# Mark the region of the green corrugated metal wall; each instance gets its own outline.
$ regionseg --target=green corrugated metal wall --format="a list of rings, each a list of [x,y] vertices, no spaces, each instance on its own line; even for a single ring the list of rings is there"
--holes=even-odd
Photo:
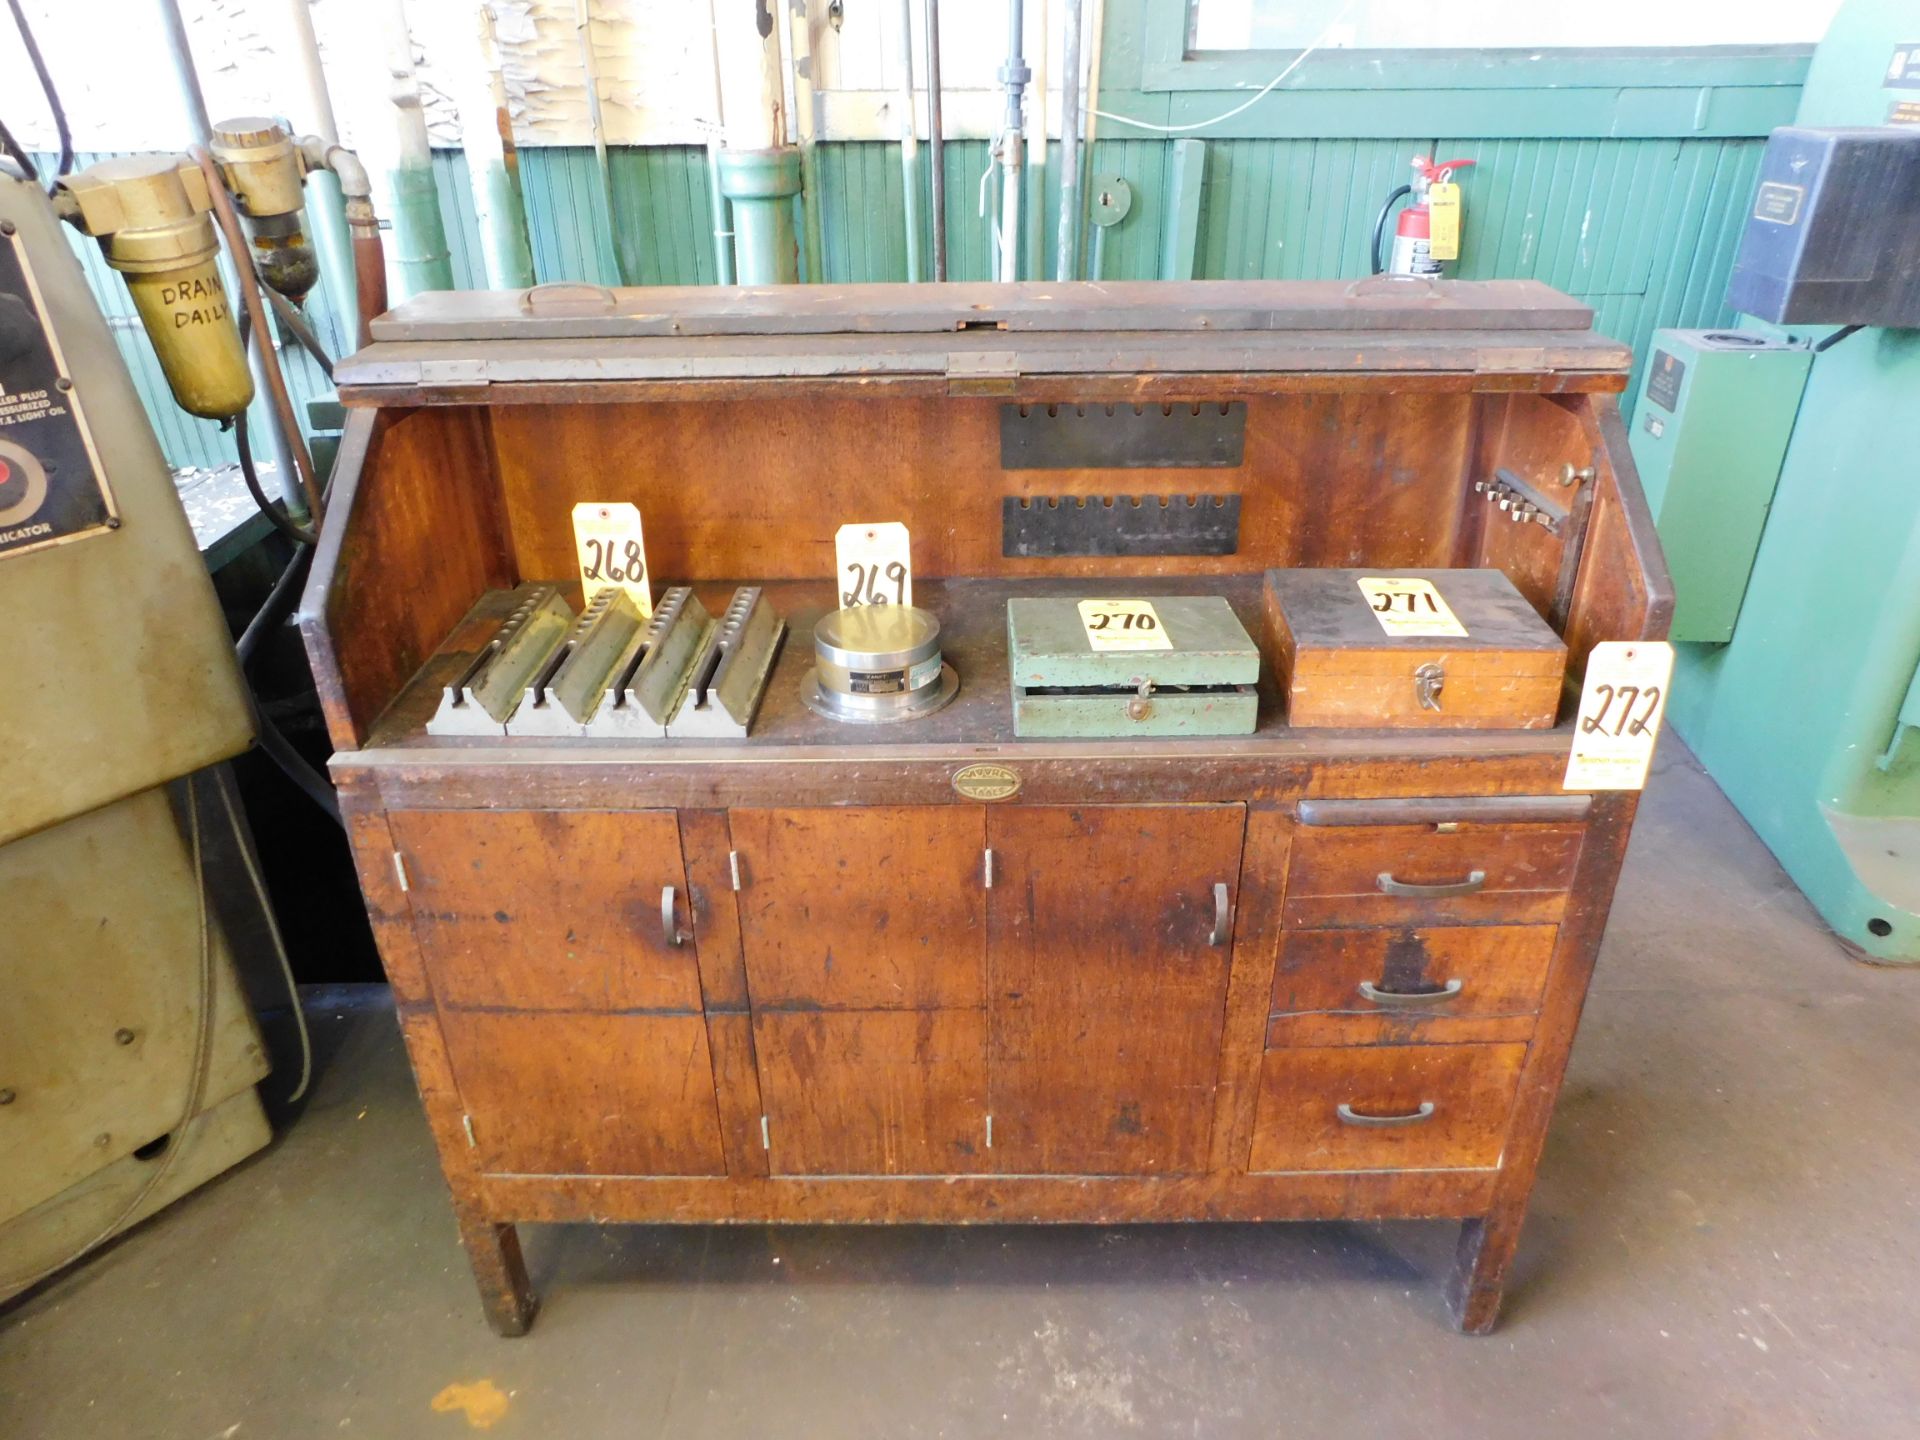
[[[1764,141],[1760,139],[1232,139],[1209,141],[1198,256],[1202,278],[1343,278],[1367,274],[1370,230],[1379,202],[1404,178],[1415,153],[1476,159],[1463,177],[1466,211],[1461,277],[1536,277],[1593,304],[1600,329],[1643,352],[1654,328],[1731,323],[1721,299]],[[617,149],[610,155],[617,254],[628,284],[705,284],[715,280],[704,150],[676,146]],[[898,146],[886,142],[822,144],[818,152],[825,277],[835,282],[905,279],[906,253]],[[621,283],[595,242],[605,223],[592,151],[569,146],[520,152],[538,278]],[[1123,176],[1135,191],[1132,211],[1106,238],[1105,278],[1151,278],[1160,274],[1168,142],[1156,139],[1100,139],[1089,168],[1092,177]],[[92,241],[74,238],[170,457],[176,465],[218,464],[232,457],[231,438],[174,408],[121,282],[105,268]],[[989,277],[990,235],[977,210],[988,145],[966,140],[945,146],[950,274],[957,280]],[[457,285],[483,285],[481,249],[462,155],[441,151],[434,160]],[[282,350],[298,400],[326,392],[325,380],[290,346]],[[1058,147],[1047,169],[1046,254],[1052,255],[1058,207]],[[346,338],[323,287],[314,297],[324,339],[338,350]]]

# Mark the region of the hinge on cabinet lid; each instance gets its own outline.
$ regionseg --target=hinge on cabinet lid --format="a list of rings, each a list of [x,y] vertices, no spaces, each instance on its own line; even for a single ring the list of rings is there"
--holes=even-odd
[[[741,868],[738,850],[729,850],[729,862],[732,891],[739,892],[742,888]]]
[[[770,1150],[770,1132],[768,1118],[764,1113],[760,1118],[760,1126],[763,1150]]]
[[[984,888],[991,890],[994,886],[995,874],[995,857],[993,849],[989,847],[984,850],[983,871]]]
[[[469,1148],[476,1148],[477,1144],[470,1114],[463,1114],[462,1122],[465,1135]]]
[[[1017,354],[1012,351],[974,351],[949,353],[946,368],[949,394],[959,396],[1010,396],[1015,393],[1019,375]]]
[[[399,887],[403,893],[410,891],[409,879],[403,856],[399,850],[392,851],[394,869]]]

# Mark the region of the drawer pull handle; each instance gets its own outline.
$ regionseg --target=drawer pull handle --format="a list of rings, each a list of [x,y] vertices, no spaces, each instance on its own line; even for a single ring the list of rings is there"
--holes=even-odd
[[[1224,883],[1216,883],[1213,888],[1214,894],[1214,922],[1209,937],[1209,946],[1218,947],[1225,943],[1229,930],[1230,907],[1229,886]]]
[[[1421,1102],[1417,1110],[1399,1115],[1374,1115],[1357,1113],[1346,1103],[1338,1104],[1336,1112],[1340,1122],[1351,1126],[1376,1128],[1403,1126],[1424,1122],[1433,1116],[1436,1108],[1434,1101]]]
[[[1438,1003],[1458,997],[1463,989],[1463,981],[1456,978],[1447,981],[1444,986],[1422,991],[1402,992],[1383,990],[1370,981],[1359,981],[1358,991],[1362,999],[1382,1008],[1409,1008]]]
[[[1435,899],[1462,896],[1476,893],[1485,887],[1487,876],[1483,870],[1473,870],[1463,881],[1435,884],[1422,884],[1399,881],[1391,872],[1381,872],[1377,877],[1378,888],[1384,894],[1397,897]]]
[[[661,902],[662,940],[671,948],[683,947],[687,936],[680,930],[675,910],[675,887],[670,885],[662,887]]]

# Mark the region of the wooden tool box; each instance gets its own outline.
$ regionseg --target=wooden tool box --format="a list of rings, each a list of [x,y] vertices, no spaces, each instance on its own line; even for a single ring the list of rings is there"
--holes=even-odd
[[[1588,309],[1537,284],[1370,281],[685,290],[420,296],[375,325],[375,344],[338,368],[351,419],[303,614],[362,884],[487,1315],[503,1334],[524,1330],[533,1308],[515,1222],[1127,1221],[1424,1218],[1463,1221],[1451,1303],[1464,1329],[1492,1327],[1638,798],[1564,791],[1572,705],[1544,730],[1300,728],[1286,724],[1269,641],[1252,735],[1016,739],[1006,641],[1009,597],[1223,596],[1250,636],[1265,636],[1262,573],[1276,567],[1497,568],[1564,640],[1575,680],[1595,642],[1662,636],[1671,599],[1615,406],[1631,355],[1591,330]],[[738,584],[757,584],[790,628],[748,739],[434,738],[424,727],[525,581],[577,582],[569,514],[578,501],[637,503],[657,586],[688,583],[715,614]],[[911,527],[916,604],[934,613],[961,688],[952,705],[910,724],[848,728],[802,706],[813,622],[834,604],[834,528],[882,519]],[[1491,502],[1496,472],[1540,487],[1569,473],[1567,524],[1515,524]]]

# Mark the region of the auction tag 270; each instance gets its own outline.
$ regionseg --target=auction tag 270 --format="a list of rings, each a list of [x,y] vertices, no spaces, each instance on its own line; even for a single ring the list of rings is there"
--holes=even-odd
[[[1091,649],[1096,652],[1155,650],[1172,649],[1172,643],[1152,603],[1143,599],[1103,599],[1078,601],[1078,610]]]
[[[904,522],[842,525],[835,536],[837,588],[841,608],[882,604],[913,605],[910,538]]]
[[[1596,643],[1588,658],[1572,748],[1563,786],[1567,790],[1638,790],[1644,787],[1662,720],[1673,666],[1673,647],[1663,640]]]
[[[637,507],[630,503],[587,503],[575,505],[572,516],[585,603],[589,604],[600,591],[616,587],[627,592],[643,617],[651,615],[650,580],[646,566],[641,518]]]

